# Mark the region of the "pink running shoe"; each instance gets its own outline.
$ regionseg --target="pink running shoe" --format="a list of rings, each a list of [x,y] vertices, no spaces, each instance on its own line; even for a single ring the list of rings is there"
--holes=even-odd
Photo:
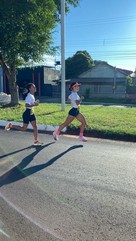
[[[56,134],[56,131],[53,132],[53,137],[55,141],[58,141],[59,139],[59,135]]]
[[[85,142],[87,142],[87,139],[83,136],[80,137],[79,135],[79,140]]]

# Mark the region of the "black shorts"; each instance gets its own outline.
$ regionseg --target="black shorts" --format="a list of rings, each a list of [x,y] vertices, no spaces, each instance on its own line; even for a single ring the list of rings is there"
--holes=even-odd
[[[31,114],[31,109],[26,109],[22,116],[23,120],[24,125],[25,124],[29,124],[29,122],[36,121],[36,118],[34,114]]]
[[[70,108],[69,115],[76,117],[79,113],[80,113],[78,109],[79,108],[72,108],[71,110]]]

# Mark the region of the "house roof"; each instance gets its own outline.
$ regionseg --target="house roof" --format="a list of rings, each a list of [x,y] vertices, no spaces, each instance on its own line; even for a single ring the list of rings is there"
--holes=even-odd
[[[89,73],[94,72],[92,71],[99,67],[109,67],[109,69],[111,69],[115,70],[119,73],[124,75],[127,76],[131,74],[132,74],[133,71],[128,70],[114,67],[114,66],[107,64],[109,63],[103,62],[101,62],[97,64],[90,69],[84,72],[78,76],[80,78],[81,76],[81,78]]]
[[[134,72],[133,71],[119,68],[116,69],[119,70],[121,72],[127,74],[125,75],[130,75]]]

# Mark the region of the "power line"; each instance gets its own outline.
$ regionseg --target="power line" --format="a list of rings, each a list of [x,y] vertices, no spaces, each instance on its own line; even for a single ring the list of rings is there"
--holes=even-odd
[[[124,46],[129,45],[132,47],[132,46],[136,46],[136,38],[134,37],[130,37],[132,38],[112,38],[96,39],[98,38],[94,39],[88,39],[88,38],[78,40],[78,44],[76,38],[75,40],[71,39],[73,40],[67,40],[66,42],[66,46],[71,47],[75,47],[79,46],[79,47],[84,44],[85,45],[89,45],[99,47],[104,46],[108,47],[106,46],[115,46],[120,45]],[[57,40],[56,45],[60,45],[60,42],[58,41]]]
[[[136,20],[136,15],[132,15],[134,16],[126,16],[111,18],[100,18],[102,19],[96,18],[97,19],[88,20],[88,19],[80,21],[81,20],[76,21],[76,20],[72,23],[72,27],[78,27],[85,26],[83,27],[87,26],[87,27],[91,25],[102,24],[112,24],[126,22],[124,23],[129,22],[135,22]],[[69,23],[70,22],[67,22],[67,27]]]

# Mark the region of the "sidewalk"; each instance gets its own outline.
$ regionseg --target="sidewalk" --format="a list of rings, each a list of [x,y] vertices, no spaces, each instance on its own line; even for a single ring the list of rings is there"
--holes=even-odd
[[[38,124],[37,123],[38,131],[45,131],[52,132],[58,129],[59,126],[46,125]],[[5,127],[9,122],[9,121],[0,120],[0,127]],[[21,122],[16,122],[12,121],[10,122],[14,125],[21,125],[22,127],[23,123]],[[30,125],[32,124],[29,124],[27,129],[29,130],[33,130],[32,126]],[[62,132],[66,132],[66,128],[65,127],[62,131]]]
[[[134,142],[136,142],[136,137],[132,136],[121,136],[116,134],[111,136],[98,131],[93,130],[91,131],[85,131],[85,136],[88,137],[102,139],[121,141]],[[37,124],[39,134],[40,132],[43,133],[49,132],[47,133],[52,133],[56,130],[57,130],[59,126],[46,125],[38,124]],[[79,133],[80,132],[74,129],[69,129],[69,127],[65,128],[61,131],[64,134],[74,135],[78,135]],[[0,120],[0,128],[4,128],[9,122],[9,121]],[[14,122],[13,120],[12,124],[19,125],[23,126],[23,123],[19,122]],[[27,130],[32,131],[33,129],[31,125],[32,124],[29,124]]]

